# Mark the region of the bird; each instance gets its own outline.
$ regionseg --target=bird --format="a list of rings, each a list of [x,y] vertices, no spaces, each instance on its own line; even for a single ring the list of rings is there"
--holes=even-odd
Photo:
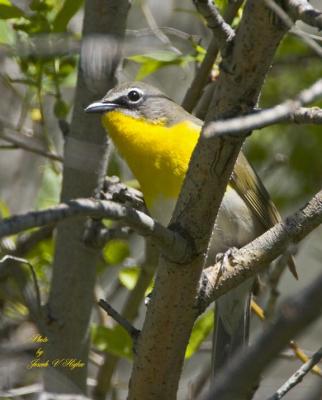
[[[102,124],[121,156],[126,162],[140,185],[147,208],[152,217],[165,226],[169,223],[187,171],[192,153],[197,143],[204,122],[189,113],[158,89],[146,83],[140,81],[122,83],[108,91],[104,98],[91,104],[84,110],[88,113],[102,113]],[[207,265],[211,265],[219,255],[234,247],[240,248],[248,243],[280,221],[281,217],[259,177],[249,163],[244,154],[240,152],[220,207],[211,238],[207,258]],[[238,348],[247,345],[249,330],[250,295],[254,280],[250,279],[218,299],[216,303],[214,339],[214,348],[213,370],[219,370]],[[297,278],[294,260],[290,257],[288,262],[291,272]]]

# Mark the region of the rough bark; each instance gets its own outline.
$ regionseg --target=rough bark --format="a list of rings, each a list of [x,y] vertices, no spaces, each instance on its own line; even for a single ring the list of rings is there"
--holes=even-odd
[[[168,261],[165,257],[161,258],[154,290],[145,321],[139,340],[130,383],[129,399],[175,399],[184,358],[185,349],[195,318],[194,304],[199,280],[213,224],[229,178],[243,141],[242,139],[216,138],[205,140],[202,135],[192,157],[189,170],[170,227],[177,230],[190,241],[194,255],[189,263],[179,266]],[[230,52],[226,54],[208,117],[207,122],[217,118],[225,118],[249,111],[256,105],[260,91],[278,45],[286,30],[260,0],[249,0],[244,11],[243,17]]]
[[[49,341],[46,351],[47,359],[78,359],[87,364],[88,354],[88,333],[89,323],[93,301],[93,291],[95,280],[96,266],[99,250],[86,245],[83,240],[85,218],[81,218],[70,221],[63,222],[58,226],[52,279],[49,300],[47,306],[47,320],[45,331]],[[70,132],[65,145],[64,158],[63,181],[61,200],[66,201],[72,198],[93,196],[105,172],[107,160],[106,153],[106,136],[98,119],[84,114],[83,109],[93,100],[102,97],[109,88],[115,84],[115,59],[111,59],[109,65],[104,64],[102,68],[104,73],[99,78],[99,84],[91,84],[84,73],[86,69],[85,58],[89,54],[82,54],[78,71],[78,77],[75,100]],[[130,1],[124,0],[86,0],[85,7],[83,34],[84,39],[93,34],[110,34],[121,38],[125,32],[126,20]],[[45,372],[45,389],[50,392],[71,393],[86,392],[87,367],[71,369],[63,368],[47,368]],[[94,83],[96,77],[92,77]]]

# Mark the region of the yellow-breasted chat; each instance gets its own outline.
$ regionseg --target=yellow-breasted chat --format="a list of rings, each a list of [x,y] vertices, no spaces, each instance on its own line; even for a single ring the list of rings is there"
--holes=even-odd
[[[186,173],[188,169],[190,158],[198,139],[203,122],[186,111],[156,88],[141,82],[131,82],[122,84],[110,90],[102,100],[89,105],[85,112],[102,113],[102,122],[120,154],[124,158],[141,187],[147,207],[152,217],[165,225],[169,222]],[[208,258],[208,265],[213,262],[217,253],[224,252],[231,247],[242,247],[278,222],[281,218],[261,181],[242,153],[240,153],[220,208],[210,243]],[[247,280],[244,284],[219,299],[216,305],[216,325],[215,342],[218,349],[215,364],[219,367],[230,353],[248,340],[248,330],[249,294],[252,282]],[[296,277],[296,271],[291,258],[289,264],[292,272]]]

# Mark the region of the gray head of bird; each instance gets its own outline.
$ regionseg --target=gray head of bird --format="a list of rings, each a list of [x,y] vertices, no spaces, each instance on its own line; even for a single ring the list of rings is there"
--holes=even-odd
[[[102,100],[92,103],[85,109],[85,112],[92,113],[104,113],[115,110],[122,112],[138,119],[143,119],[149,121],[150,123],[163,121],[169,126],[184,120],[196,119],[192,115],[188,113],[180,106],[168,97],[160,90],[148,84],[141,82],[130,82],[121,84],[107,92]]]

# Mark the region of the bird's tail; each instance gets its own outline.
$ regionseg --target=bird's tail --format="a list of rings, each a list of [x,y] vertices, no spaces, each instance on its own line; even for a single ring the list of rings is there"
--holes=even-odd
[[[216,301],[215,314],[215,325],[213,343],[212,361],[214,378],[215,379],[216,374],[223,366],[227,364],[236,350],[248,344],[249,333],[250,311],[251,288],[254,280],[247,280],[241,285],[222,296]]]

